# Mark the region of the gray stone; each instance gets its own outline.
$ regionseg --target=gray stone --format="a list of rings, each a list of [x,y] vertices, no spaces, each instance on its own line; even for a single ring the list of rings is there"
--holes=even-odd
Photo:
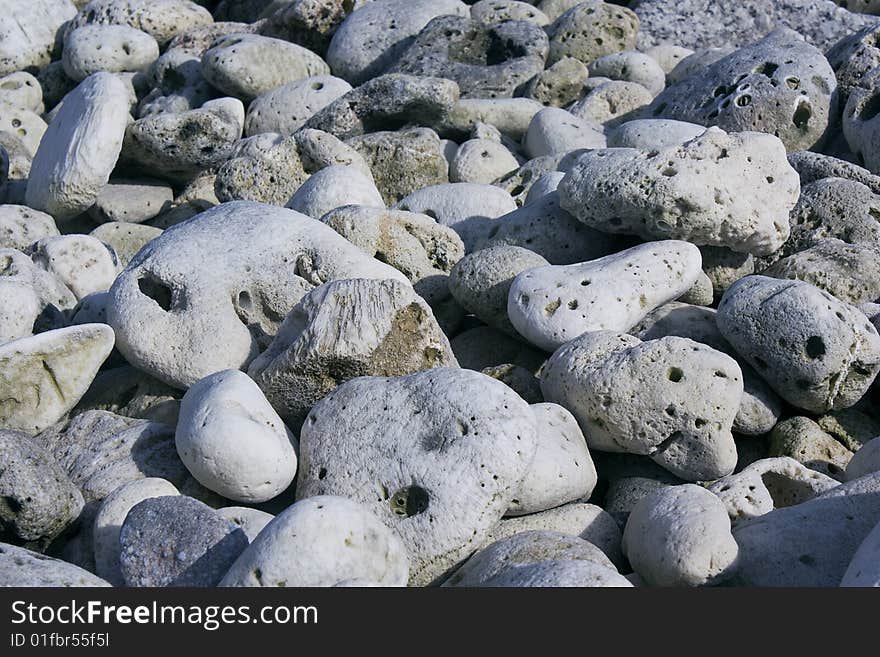
[[[286,136],[292,135],[305,124],[307,120],[316,113],[352,89],[350,85],[342,79],[327,75],[319,75],[295,81],[274,88],[260,95],[249,104],[245,121],[244,133],[248,136],[268,132],[277,133]]]
[[[811,469],[838,480],[844,480],[844,473],[853,454],[839,442],[822,430],[820,426],[807,417],[796,416],[778,423],[770,433],[768,455],[775,457],[790,457]]]
[[[79,12],[68,25],[67,29],[72,30],[87,24],[105,25],[110,24],[127,25],[144,31],[152,35],[162,46],[177,35],[190,29],[210,24],[213,19],[208,10],[189,0],[92,0],[80,8]]]
[[[634,49],[636,42],[636,36],[639,29],[639,19],[632,10],[596,0],[581,2],[561,15],[552,26],[548,61],[552,64],[566,57],[571,57],[588,64],[606,54]]]
[[[120,568],[127,586],[140,587],[174,586],[179,587],[210,587],[217,584],[229,568],[248,545],[248,540],[243,531],[199,501],[185,496],[163,496],[145,500],[135,505],[127,515],[120,531]]]
[[[400,56],[390,70],[394,72],[448,78],[458,83],[463,98],[485,98],[512,97],[519,88],[544,69],[549,46],[545,32],[534,23],[514,20],[495,24],[486,24],[460,16],[440,16],[430,21],[410,45]]]
[[[0,432],[0,535],[13,540],[41,546],[46,545],[76,520],[83,508],[83,498],[79,490],[70,480],[54,458],[27,435],[5,430]]]
[[[0,584],[5,587],[108,587],[112,585],[88,571],[65,561],[53,558],[19,547],[0,542]]]

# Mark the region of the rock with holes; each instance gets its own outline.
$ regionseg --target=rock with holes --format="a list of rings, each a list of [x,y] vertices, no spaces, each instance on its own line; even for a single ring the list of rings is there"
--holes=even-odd
[[[832,178],[836,177],[859,182],[868,187],[875,193],[880,192],[880,178],[861,166],[829,155],[808,151],[798,151],[789,154],[788,158],[791,165],[798,173],[801,179],[802,191],[806,189],[809,184],[825,178]]]
[[[32,335],[36,324],[45,306],[32,286],[20,281],[0,279],[0,324],[0,344]]]
[[[834,238],[850,244],[863,244],[880,248],[880,196],[861,182],[834,177],[828,177],[806,184],[803,188],[797,204],[790,214],[791,236],[776,255],[783,257],[808,249],[823,239]]]
[[[456,102],[437,125],[438,133],[451,139],[463,140],[469,138],[478,122],[494,126],[498,131],[514,140],[520,140],[528,129],[529,123],[536,113],[543,108],[541,104],[529,98],[465,98]]]
[[[298,130],[316,113],[350,91],[352,87],[345,80],[329,75],[316,75],[284,84],[263,93],[257,97],[249,104],[245,122],[244,132],[248,136],[269,132],[288,136],[293,134]]]
[[[18,71],[7,75],[0,76],[0,101],[5,101],[12,105],[17,106],[42,114],[45,110],[43,95],[40,83],[35,76],[25,71]]]
[[[505,146],[501,143],[485,139],[473,139],[465,142],[457,149],[455,156],[449,168],[449,177],[451,182],[468,182],[482,184],[488,184],[519,168],[519,162],[514,154]]]
[[[530,250],[541,256],[553,265],[567,265],[596,259],[616,252],[627,246],[625,238],[601,232],[588,227],[560,207],[558,192],[554,191],[527,202],[521,207],[500,217],[483,240],[477,243],[473,250],[494,246],[515,246]]]
[[[577,501],[537,513],[520,516],[503,517],[490,532],[486,540],[486,545],[525,531],[551,531],[579,537],[591,543],[603,551],[614,564],[619,566],[623,563],[621,549],[621,531],[615,519],[600,507],[593,504]]]
[[[31,304],[23,298],[32,296],[21,288],[29,288],[36,296],[38,303],[35,309],[37,313],[31,328],[36,332],[63,327],[67,324],[63,311],[75,308],[77,301],[74,293],[54,275],[38,265],[24,253],[13,249],[0,249],[0,268],[3,274],[2,283],[7,287],[7,292],[22,298],[23,304],[17,309],[26,313]],[[9,309],[11,316],[15,315],[15,306]]]
[[[447,183],[449,179],[449,166],[444,155],[442,142],[433,130],[426,128],[414,128],[409,130],[376,132],[348,139],[347,144],[362,156],[367,163],[382,197],[387,204],[392,205],[411,193],[428,186]]]
[[[480,0],[471,7],[471,17],[485,23],[496,23],[513,20],[528,21],[540,26],[546,26],[551,22],[547,15],[529,3],[516,0]]]
[[[447,183],[423,188],[411,193],[396,204],[394,208],[429,215],[439,223],[455,230],[461,238],[467,251],[471,251],[476,244],[487,239],[498,222],[498,218],[516,209],[516,205],[512,198],[506,191],[492,185],[482,185],[470,183]]]
[[[855,453],[849,461],[847,465],[844,477],[847,482],[874,472],[880,471],[880,439],[875,438],[868,441],[860,448]]]
[[[458,302],[468,311],[472,313],[487,324],[518,338],[520,336],[508,318],[508,294],[515,277],[523,271],[550,264],[539,254],[517,246],[500,245],[479,250],[466,256],[455,265],[450,274],[450,290]]]
[[[229,154],[233,144],[242,134],[244,118],[244,107],[237,98],[222,98],[206,102],[201,108],[182,112],[168,112],[150,115],[140,119],[131,124],[126,132],[123,147],[123,157],[134,165],[155,175],[177,182],[188,181],[204,170],[223,162]]]
[[[110,327],[102,324],[87,324],[79,326],[53,330],[9,342],[0,346],[0,421],[5,428],[33,434],[57,421],[79,401],[114,346],[114,335]]]
[[[16,179],[18,173],[17,169],[27,172],[31,160],[36,154],[42,138],[47,129],[47,124],[36,112],[13,103],[8,100],[0,99],[0,109],[2,113],[0,117],[0,134],[2,134],[4,145],[10,159],[9,174],[11,179]]]
[[[557,350],[543,367],[541,376],[544,399],[563,405],[576,417],[592,449],[646,455],[666,469],[685,480],[698,481],[724,476],[733,471],[737,458],[731,430],[742,396],[742,373],[736,361],[722,353],[686,338],[669,337],[643,342],[632,336],[608,331],[593,331],[573,340]]]
[[[589,498],[597,482],[597,474],[584,437],[575,417],[563,407],[552,403],[538,403],[531,406],[536,420],[537,450],[533,461],[520,485],[519,492],[505,515],[518,516],[541,512],[577,500]]]
[[[676,336],[690,339],[737,358],[736,352],[720,333],[717,327],[715,310],[676,301],[665,304],[649,314],[629,332],[642,340],[651,340],[669,336]],[[740,361],[743,378],[743,396],[733,426],[734,432],[747,435],[762,435],[771,430],[782,415],[782,401],[752,367]]]
[[[234,34],[218,38],[202,57],[202,74],[207,81],[223,93],[246,100],[250,100],[285,84],[314,76],[329,75],[330,70],[326,63],[316,54],[304,47],[281,40],[254,34]]]
[[[396,63],[416,36],[433,18],[448,14],[466,17],[469,13],[468,6],[457,0],[392,0],[379,3],[368,3],[348,16],[335,32],[327,50],[327,61],[336,75],[354,84],[361,84],[383,73]]]
[[[385,209],[385,203],[373,180],[354,167],[342,165],[331,165],[310,176],[288,201],[286,207],[317,220],[330,211],[342,206],[351,205],[360,205]]]
[[[60,46],[58,33],[66,22],[75,16],[77,8],[71,0],[35,0],[31,2],[21,2],[17,0],[4,0],[0,5],[0,76],[29,68],[40,68],[49,64],[56,49]]]
[[[571,265],[538,267],[524,271],[515,278],[509,289],[507,310],[511,325],[531,343],[547,351],[552,351],[585,332],[605,330],[626,331],[636,324],[651,310],[682,295],[694,284],[700,272],[700,256],[697,248],[686,242],[668,240],[642,245],[592,261]]]
[[[511,580],[530,579],[523,571],[530,570],[536,565],[545,564],[555,566],[562,562],[583,562],[592,566],[594,570],[593,576],[598,581],[579,583],[571,582],[568,586],[626,586],[625,581],[605,554],[594,545],[578,537],[551,531],[526,531],[497,541],[483,548],[469,559],[445,582],[444,586],[466,587],[512,585]],[[564,584],[560,581],[553,584],[559,586]]]
[[[83,508],[83,498],[79,490],[70,480],[54,458],[28,436],[14,431],[0,431],[0,535],[37,546],[45,546],[76,520]]]
[[[211,587],[217,584],[248,545],[248,539],[241,529],[198,500],[182,495],[149,498],[136,504],[126,516],[119,533],[120,567],[126,586],[137,587]]]
[[[858,244],[848,244],[843,241],[831,238],[819,240],[810,247],[781,259],[768,268],[762,271],[762,275],[776,278],[801,280],[830,293],[842,301],[855,305],[880,298],[880,245]]]
[[[797,201],[800,188],[798,175],[788,164],[782,143],[774,136],[753,132],[728,134],[717,128],[711,128],[700,136],[682,145],[653,150],[619,149],[596,150],[580,156],[559,186],[561,206],[592,228],[614,233],[636,234],[646,239],[684,239],[699,245],[725,246],[739,252],[765,254],[778,250],[789,236],[788,214]]]
[[[851,451],[822,429],[817,423],[807,417],[795,416],[778,423],[769,434],[769,456],[790,457],[811,469],[839,480],[844,479],[843,473],[853,455]]]
[[[655,99],[650,112],[655,117],[670,118],[719,127],[727,131],[760,131],[776,135],[791,152],[821,146],[825,139],[836,102],[836,80],[833,70],[820,51],[790,29],[780,28],[758,42],[735,51],[719,60],[701,72],[668,88]]]
[[[512,97],[519,88],[544,69],[549,46],[548,39],[543,29],[534,23],[516,20],[487,24],[462,16],[439,16],[429,22],[393,65],[392,71],[407,74],[448,78],[457,82],[463,98],[485,98]]]
[[[607,143],[609,148],[634,148],[642,150],[662,149],[681,145],[697,137],[706,131],[705,127],[697,124],[669,119],[636,119],[619,124],[607,133]]]
[[[265,393],[270,403],[291,426],[299,427],[312,407],[341,383],[360,376],[399,376],[435,367],[457,366],[457,362],[447,340],[426,303],[406,284],[393,280],[354,279],[331,282],[310,292],[291,310],[268,349],[251,363],[248,372]]]
[[[843,112],[842,125],[843,133],[850,148],[868,170],[875,174],[880,173],[880,159],[876,154],[876,149],[880,141],[880,120],[878,116],[880,112],[880,96],[878,96],[878,80],[872,78],[862,86],[852,89]]]
[[[397,536],[363,505],[341,496],[318,495],[299,501],[274,518],[261,532],[235,562],[220,582],[221,587],[328,587],[353,579],[367,579],[381,586],[406,586],[408,578],[408,559],[405,546]]]
[[[162,46],[177,35],[191,29],[211,25],[212,17],[208,10],[189,0],[92,0],[82,6],[79,12],[68,25],[71,30],[88,24],[109,25],[127,25],[151,34]]]
[[[443,123],[458,102],[460,93],[457,84],[453,81],[441,78],[394,74],[387,74],[370,80],[342,96],[316,113],[305,123],[305,127],[322,130],[343,139],[381,130],[395,130],[414,123],[429,126]]]
[[[641,22],[640,45],[644,46],[667,42],[678,44],[689,48],[700,48],[725,44],[740,44],[765,34],[775,27],[786,26],[804,35],[809,42],[824,50],[843,37],[873,22],[872,18],[847,11],[841,7],[846,2],[832,2],[825,0],[740,0],[734,3],[720,3],[709,0],[641,0],[634,9]]]
[[[99,72],[88,77],[66,96],[63,105],[44,135],[32,164],[27,186],[26,198],[28,206],[49,213],[59,221],[69,219],[86,210],[95,202],[101,189],[107,182],[120,154],[129,114],[129,96],[125,84],[113,74]]]
[[[568,56],[588,64],[604,55],[633,49],[636,43],[636,37],[639,27],[639,21],[636,15],[629,9],[597,0],[591,0],[576,5],[561,15],[552,26],[549,53],[549,63],[555,63]]]
[[[724,504],[712,493],[697,485],[686,484],[662,489],[642,499],[629,516],[623,536],[623,549],[634,569],[644,581],[653,586],[702,586],[720,583],[729,578],[735,569],[739,550],[731,531],[731,525]]]
[[[314,286],[340,278],[393,278],[407,283],[406,277],[395,269],[371,258],[327,226],[291,210],[251,202],[227,202],[167,231],[145,246],[116,280],[109,293],[107,316],[118,337],[118,347],[129,362],[173,386],[184,388],[213,372],[246,366],[270,342],[285,315]],[[238,247],[231,252],[228,247],[230,236],[235,234]],[[144,324],[152,327],[148,333],[142,330]]]
[[[119,270],[118,260],[112,248],[95,237],[88,235],[73,234],[46,237],[39,240],[30,247],[32,260],[40,267],[52,274],[75,294],[78,300],[96,292],[104,292],[111,286]]]
[[[875,74],[874,70],[880,65],[880,49],[877,44],[878,30],[877,23],[864,28],[843,38],[827,51],[826,56],[835,73],[838,83],[839,102],[841,107],[845,106],[852,90],[860,86],[864,86],[863,81],[872,79]]]
[[[94,205],[89,210],[89,214],[97,223],[116,222],[141,223],[152,219],[171,206],[174,198],[174,192],[170,185],[154,179],[113,179],[99,193]]]
[[[66,561],[48,557],[37,552],[5,543],[0,543],[0,581],[6,587],[109,587],[111,584],[90,572]]]
[[[254,24],[260,33],[300,44],[323,56],[325,55],[332,37],[346,17],[366,3],[361,0],[295,0],[294,2],[282,3],[280,7],[274,4],[269,5],[268,10],[271,14]]]
[[[178,489],[164,478],[148,477],[121,485],[103,500],[95,515],[92,526],[95,572],[115,586],[124,586],[125,582],[120,567],[120,531],[125,518],[133,507],[144,500],[159,497],[178,495]]]
[[[549,107],[539,111],[532,118],[523,142],[523,150],[531,158],[583,149],[604,148],[606,144],[602,126],[591,120],[581,118],[561,108]]]
[[[449,275],[453,266],[464,256],[464,245],[454,230],[438,223],[426,215],[397,210],[385,210],[360,206],[344,206],[322,216],[321,221],[371,256],[376,257],[404,274],[413,284],[415,291],[430,305],[442,328],[459,322],[462,312],[449,290]]]
[[[249,542],[253,542],[262,530],[274,517],[272,514],[249,507],[225,507],[216,510],[219,515],[231,521],[245,532]]]
[[[163,233],[162,229],[143,224],[134,224],[126,222],[108,222],[101,225],[92,231],[89,235],[111,247],[118,261],[118,267],[124,268],[143,246]]]
[[[774,509],[796,505],[809,500],[839,485],[838,481],[806,467],[792,458],[783,456],[757,460],[739,472],[720,479],[710,485],[708,490],[718,496],[724,504],[732,522],[742,521],[768,513]]]
[[[281,494],[293,481],[297,466],[296,439],[266,399],[255,382],[239,370],[226,370],[208,376],[191,386],[182,399],[175,435],[177,453],[192,475],[205,487],[233,501],[256,503],[267,501]]]
[[[604,125],[609,128],[635,117],[639,109],[649,105],[653,97],[652,93],[642,85],[636,82],[613,80],[607,80],[597,77],[592,80],[598,83],[583,98],[569,107],[569,112],[581,119]]]
[[[747,276],[727,289],[718,307],[717,322],[722,335],[783,399],[800,408],[817,413],[852,406],[863,396],[880,370],[880,334],[858,309],[805,282],[774,279],[763,276]]]
[[[533,99],[546,106],[564,107],[578,100],[583,92],[585,84],[589,76],[589,72],[585,64],[574,58],[566,57],[553,64],[535,76],[528,84],[525,89],[525,97]]]
[[[853,556],[841,580],[840,587],[880,587],[880,567],[878,567],[878,557],[880,557],[880,522],[874,528],[865,538]]]
[[[346,382],[317,404],[310,413],[301,433],[301,466],[296,495],[300,499],[327,494],[342,495],[364,504],[399,535],[410,557],[410,584],[421,585],[433,581],[484,542],[487,533],[508,509],[536,452],[535,417],[528,405],[505,385],[479,373],[462,369],[439,368],[398,378],[363,377]],[[387,450],[394,450],[394,460],[386,459]]]
[[[737,524],[733,532],[740,549],[738,566],[730,584],[744,586],[838,586],[859,546],[880,520],[880,474],[875,473],[836,487],[813,499],[791,507],[779,508],[753,519]]]
[[[62,60],[65,72],[72,79],[78,82],[99,71],[116,72],[144,72],[159,56],[159,48],[155,39],[145,32],[125,25],[86,25],[73,30],[66,35]]]

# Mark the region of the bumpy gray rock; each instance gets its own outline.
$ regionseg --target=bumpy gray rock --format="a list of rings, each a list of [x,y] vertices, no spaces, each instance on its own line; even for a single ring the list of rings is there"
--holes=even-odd
[[[819,49],[805,42],[799,34],[787,29],[779,29],[753,45],[743,47],[716,62],[703,71],[668,88],[656,98],[650,112],[653,116],[718,126],[728,131],[754,130],[775,134],[791,152],[823,145],[836,104],[836,80],[833,70]]]
[[[218,39],[202,57],[202,74],[207,81],[223,93],[246,100],[251,100],[282,85],[309,77],[330,74],[329,67],[319,56],[306,48],[278,39],[252,34],[234,34]]]
[[[829,0],[743,0],[733,3],[721,3],[710,0],[641,0],[634,9],[641,22],[640,46],[669,42],[693,49],[726,44],[738,45],[765,34],[777,26],[786,26],[806,36],[809,42],[824,50],[841,38],[875,21],[872,17],[851,13]]]
[[[334,101],[311,117],[306,123],[306,127],[325,131],[344,139],[379,130],[393,130],[414,123],[430,126],[441,123],[452,110],[459,99],[459,89],[455,82],[441,78],[421,77],[399,74],[388,74],[370,80]]]
[[[546,400],[565,406],[577,419],[592,449],[648,455],[658,464],[684,480],[697,481],[725,476],[733,471],[737,457],[731,429],[742,395],[742,374],[735,360],[720,352],[685,338],[669,337],[643,342],[632,336],[606,331],[595,331],[578,337],[557,350],[541,370],[542,390]]]
[[[576,5],[561,15],[553,24],[550,42],[549,63],[555,63],[566,57],[570,57],[587,64],[606,54],[633,49],[636,43],[636,36],[639,29],[639,18],[629,9],[596,0],[591,0]]]
[[[722,334],[736,350],[784,399],[798,407],[817,413],[852,406],[862,397],[880,370],[880,339],[875,328],[858,309],[805,282],[774,279],[762,276],[747,276],[729,288],[718,307],[717,321]]]
[[[402,54],[390,70],[394,72],[448,78],[458,83],[463,98],[485,98],[512,97],[517,89],[543,70],[549,46],[545,32],[534,23],[514,20],[495,24],[487,24],[459,16],[441,16],[431,20]]]
[[[144,31],[151,35],[162,45],[169,41],[175,36],[192,28],[209,25],[213,19],[208,10],[189,0],[92,0],[80,8],[79,12],[68,25],[69,30],[88,24],[106,25],[111,24],[127,25]]]
[[[226,203],[173,228],[150,242],[115,280],[108,302],[108,320],[118,334],[118,347],[131,363],[173,386],[186,387],[211,372],[246,366],[271,339],[284,316],[312,287],[338,278],[369,277],[407,280],[395,269],[371,258],[324,224],[283,208],[242,201]],[[241,247],[230,253],[228,240],[233,234]],[[146,322],[153,328],[148,333],[141,330]]]
[[[119,534],[120,554],[120,568],[127,586],[140,587],[174,586],[181,587],[209,587],[217,584],[229,568],[248,545],[248,540],[243,531],[201,502],[185,496],[163,496],[144,500],[133,507],[126,517]]]
[[[301,467],[297,489],[298,499],[327,494],[344,495],[367,506],[401,537],[410,557],[411,584],[427,584],[484,542],[486,534],[510,506],[536,450],[535,421],[529,406],[504,384],[478,373],[461,369],[440,368],[395,379],[363,377],[345,383],[313,407],[301,433]],[[397,456],[393,464],[380,456],[393,448]]]
[[[3,586],[14,587],[108,587],[112,584],[82,568],[62,560],[51,558],[24,548],[0,542],[0,582]]]
[[[150,35],[132,27],[121,25],[86,25],[70,31],[65,38],[62,60],[66,74],[73,80],[80,81],[92,74],[101,71],[114,72],[144,72],[159,56],[159,48],[155,39]]]
[[[45,545],[76,520],[83,507],[83,498],[79,490],[70,480],[54,458],[28,436],[10,431],[0,431],[0,535],[20,541],[41,545]]]
[[[341,383],[360,376],[400,376],[425,369],[458,365],[450,346],[427,304],[407,284],[392,280],[355,279],[328,283],[307,294],[289,313],[270,346],[251,363],[248,372],[266,394],[270,403],[291,426],[299,427],[312,407]]]
[[[371,2],[351,13],[337,29],[329,45],[326,58],[335,74],[353,84],[360,84],[383,73],[396,62],[417,35],[433,18],[447,14],[469,16],[469,8],[457,0],[393,0],[379,3]]]
[[[549,265],[547,261],[538,254],[517,246],[496,246],[480,250],[466,256],[453,267],[450,276],[450,291],[461,305],[486,323],[515,337],[520,335],[509,321],[507,310],[509,289],[515,277],[524,270]]]
[[[289,136],[302,127],[311,116],[351,90],[351,86],[342,79],[327,75],[319,75],[287,83],[272,89],[260,95],[249,104],[244,129],[247,136],[268,132]]]
[[[815,422],[807,417],[797,416],[779,422],[772,430],[769,437],[768,455],[775,457],[790,457],[811,469],[839,480],[844,480],[844,473],[852,456],[852,452],[825,431]]]
[[[633,233],[648,239],[684,239],[700,245],[724,246],[740,252],[764,254],[777,250],[789,236],[788,213],[797,201],[800,186],[797,174],[788,164],[782,143],[772,135],[751,132],[728,134],[716,127],[683,145],[652,150],[614,149],[591,151],[579,157],[559,187],[561,206],[592,228],[614,233]]]

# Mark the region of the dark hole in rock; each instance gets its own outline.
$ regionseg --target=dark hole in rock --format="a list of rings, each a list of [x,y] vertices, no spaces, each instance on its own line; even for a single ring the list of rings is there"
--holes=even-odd
[[[667,373],[667,377],[670,381],[675,382],[680,382],[682,379],[684,374],[682,370],[677,367],[670,367]]]
[[[142,293],[156,302],[164,311],[169,311],[172,303],[172,293],[171,288],[158,279],[149,274],[147,274],[138,279],[138,287]]]
[[[794,125],[800,129],[806,129],[807,126],[812,115],[812,110],[810,104],[806,102],[802,102],[798,104],[792,119]]]
[[[429,507],[429,496],[427,491],[418,485],[413,485],[399,490],[392,495],[390,504],[393,514],[403,517],[411,517],[424,512]]]
[[[805,348],[807,354],[812,360],[823,356],[826,352],[826,348],[823,339],[819,336],[811,336],[806,342]]]

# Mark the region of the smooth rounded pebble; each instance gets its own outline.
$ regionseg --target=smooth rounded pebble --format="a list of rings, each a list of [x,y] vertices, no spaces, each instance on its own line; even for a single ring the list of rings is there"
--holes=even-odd
[[[206,377],[189,388],[182,400],[174,440],[180,458],[196,479],[207,488],[233,501],[255,503],[267,501],[282,493],[293,481],[297,465],[295,437],[270,405],[257,385],[249,376],[237,370],[225,370]]]
[[[730,522],[725,507],[717,497],[702,487],[690,484],[662,489],[642,499],[635,507],[629,517],[623,536],[623,549],[632,566],[645,582],[653,586],[700,586],[719,583],[731,575],[737,561],[738,547],[730,528]]]
[[[346,498],[326,495],[317,495],[299,501],[274,518],[259,534],[235,562],[220,582],[220,586],[235,587],[329,587],[353,579],[365,579],[383,586],[405,586],[408,579],[408,563],[406,550],[400,539],[364,506]]]

